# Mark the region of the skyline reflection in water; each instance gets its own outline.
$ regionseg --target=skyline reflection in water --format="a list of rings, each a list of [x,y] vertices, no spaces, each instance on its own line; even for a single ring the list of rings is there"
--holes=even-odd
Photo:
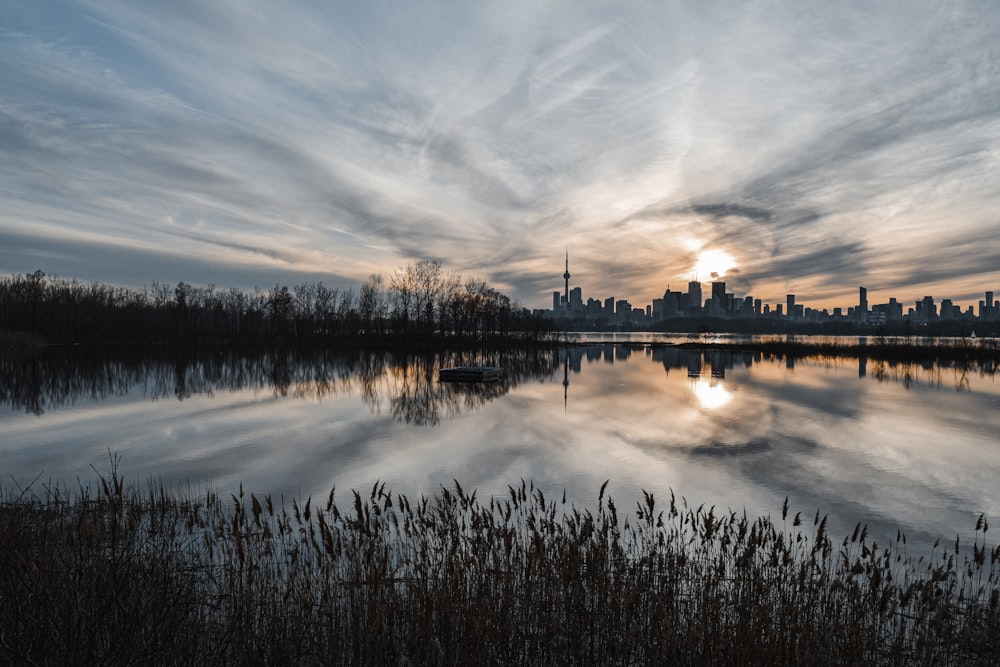
[[[454,479],[486,496],[528,479],[555,498],[564,488],[576,504],[593,504],[604,479],[624,510],[643,488],[665,499],[671,490],[693,503],[777,515],[786,494],[792,507],[811,517],[818,508],[842,534],[861,520],[891,536],[900,526],[912,541],[970,532],[978,513],[1000,515],[1000,500],[994,490],[1000,469],[1000,393],[991,369],[877,362],[869,359],[800,359],[636,344],[590,346],[483,357],[316,352],[216,353],[183,356],[142,354],[101,358],[75,354],[2,360],[5,381],[0,390],[0,458],[6,478],[24,486],[38,475],[46,482],[74,484],[106,469],[109,451],[122,455],[122,470],[132,482],[158,478],[169,484],[209,485],[228,493],[243,483],[249,491],[289,496],[325,495],[334,484],[341,494],[368,489],[378,480],[406,495],[431,494]],[[437,383],[436,368],[463,363],[493,363],[507,370],[501,384]]]

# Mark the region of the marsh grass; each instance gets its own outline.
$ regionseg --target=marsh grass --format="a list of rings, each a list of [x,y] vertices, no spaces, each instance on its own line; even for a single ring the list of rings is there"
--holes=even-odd
[[[1000,651],[1000,614],[997,583],[999,548],[987,548],[985,517],[975,526],[972,548],[958,543],[915,559],[907,554],[905,536],[886,546],[873,543],[863,525],[841,540],[829,536],[824,516],[790,515],[786,501],[780,520],[691,506],[671,494],[662,506],[647,492],[632,512],[620,511],[602,486],[594,509],[578,507],[522,481],[503,496],[480,499],[456,483],[431,497],[411,500],[376,484],[369,493],[300,501],[247,494],[173,493],[156,484],[126,486],[114,467],[110,474],[71,493],[58,488],[4,490],[0,508],[0,662],[23,664],[860,664],[963,664],[991,661]]]

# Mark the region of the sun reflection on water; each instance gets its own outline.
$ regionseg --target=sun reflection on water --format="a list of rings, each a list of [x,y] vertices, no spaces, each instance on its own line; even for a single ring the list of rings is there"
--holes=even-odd
[[[691,379],[692,389],[702,408],[709,410],[713,410],[721,408],[728,404],[733,398],[732,392],[717,380],[699,377]]]

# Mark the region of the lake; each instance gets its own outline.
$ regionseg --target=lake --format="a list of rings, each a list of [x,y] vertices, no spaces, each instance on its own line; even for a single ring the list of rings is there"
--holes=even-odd
[[[377,481],[407,496],[428,495],[456,480],[483,498],[526,480],[543,489],[547,497],[593,506],[604,480],[621,510],[631,510],[644,488],[665,501],[672,491],[689,502],[779,517],[784,499],[811,522],[816,511],[829,515],[832,534],[844,536],[860,520],[889,540],[901,528],[911,545],[970,535],[980,513],[1000,518],[1000,388],[992,368],[883,363],[867,359],[820,359],[681,349],[631,337],[611,343],[606,336],[589,344],[553,350],[473,356],[454,354],[419,355],[323,351],[173,353],[149,350],[102,356],[69,350],[0,359],[0,469],[8,494],[28,485],[89,483],[109,469],[109,452],[121,455],[120,472],[139,485],[154,480],[198,493],[206,488],[290,497],[326,496],[332,487],[345,500],[355,488],[366,494]],[[438,383],[436,368],[465,363],[491,363],[505,369],[503,382],[482,384]]]

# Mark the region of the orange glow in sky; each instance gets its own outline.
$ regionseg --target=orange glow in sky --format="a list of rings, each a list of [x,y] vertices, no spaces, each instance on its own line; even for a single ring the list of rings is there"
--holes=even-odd
[[[704,250],[699,253],[694,269],[697,279],[703,281],[716,279],[725,277],[726,273],[730,270],[735,267],[735,260],[730,254],[724,251],[716,249]]]

